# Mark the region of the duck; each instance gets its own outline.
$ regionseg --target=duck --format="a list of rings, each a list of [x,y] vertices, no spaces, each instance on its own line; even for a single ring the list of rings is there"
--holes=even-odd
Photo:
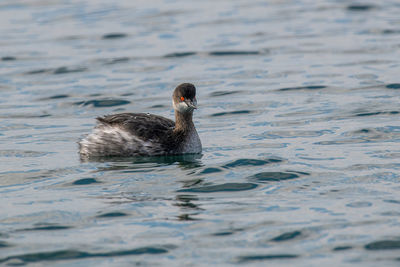
[[[158,115],[147,113],[121,113],[96,117],[97,123],[92,132],[79,141],[79,153],[82,158],[105,157],[114,156],[125,157],[148,156],[174,155],[189,154],[200,154],[202,151],[202,144],[193,122],[193,113],[197,108],[196,89],[194,85],[190,83],[182,83],[175,88],[172,95],[172,104],[175,115],[175,121]]]

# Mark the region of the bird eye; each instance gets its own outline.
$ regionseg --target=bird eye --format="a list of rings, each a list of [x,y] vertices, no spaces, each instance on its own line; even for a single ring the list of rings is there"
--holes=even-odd
[[[186,99],[184,97],[180,97],[180,100],[183,101]]]

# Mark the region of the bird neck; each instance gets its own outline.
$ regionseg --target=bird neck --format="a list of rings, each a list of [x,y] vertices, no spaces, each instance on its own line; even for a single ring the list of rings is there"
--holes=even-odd
[[[176,110],[175,111],[175,130],[178,131],[190,131],[194,126],[192,119],[193,115],[193,112],[188,112],[182,113]]]

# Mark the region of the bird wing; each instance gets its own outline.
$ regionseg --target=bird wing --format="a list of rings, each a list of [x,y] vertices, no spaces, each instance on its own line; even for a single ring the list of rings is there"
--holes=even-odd
[[[145,113],[119,113],[121,114],[108,115],[101,117],[96,118],[101,125],[117,126],[126,130],[145,141],[150,140],[160,140],[165,138],[173,129],[175,125],[174,121],[163,117],[151,114]]]

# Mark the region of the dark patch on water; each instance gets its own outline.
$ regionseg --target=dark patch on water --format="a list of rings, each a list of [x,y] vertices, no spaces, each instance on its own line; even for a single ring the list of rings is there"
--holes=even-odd
[[[294,210],[297,210],[301,208],[297,207],[284,207],[276,205],[268,207],[264,210],[268,211],[279,212],[286,212]]]
[[[394,84],[390,84],[386,85],[386,88],[391,89],[400,89],[400,83],[392,83]]]
[[[109,60],[103,64],[107,65],[111,65],[115,64],[128,62],[131,59],[127,57],[119,57],[121,58],[116,58]]]
[[[271,241],[276,242],[280,242],[294,239],[302,235],[302,232],[300,231],[295,231],[291,232],[287,232],[280,235],[276,237],[271,239]]]
[[[388,199],[382,201],[384,201],[384,202],[396,204],[400,204],[400,200]]]
[[[369,133],[374,131],[374,129],[368,129],[364,128],[366,129],[362,129],[352,132],[356,134],[363,133]]]
[[[27,263],[31,263],[47,261],[51,261],[70,260],[87,258],[104,257],[109,257],[128,256],[150,254],[159,254],[168,253],[168,250],[166,248],[154,247],[143,247],[130,250],[121,250],[109,252],[104,252],[94,253],[76,250],[62,250],[50,252],[42,252],[26,254],[11,256],[0,259],[0,264],[12,260],[18,260],[25,264]]]
[[[132,92],[128,92],[130,93],[123,93],[119,95],[121,96],[131,96],[136,95]]]
[[[292,259],[300,257],[298,256],[300,255],[292,254],[269,254],[265,255],[259,255],[243,256],[239,257],[238,260],[240,263],[244,263],[256,261],[269,260]]]
[[[349,250],[353,248],[352,246],[338,246],[334,248],[333,247],[333,251],[340,251]]]
[[[228,163],[221,167],[226,168],[232,168],[244,166],[261,166],[274,163],[279,163],[283,161],[281,159],[271,158],[269,159],[264,160],[254,159],[239,159],[232,162]]]
[[[107,218],[120,217],[124,217],[129,215],[123,212],[109,212],[107,213],[101,214],[95,217],[100,218]]]
[[[234,228],[236,229],[231,229],[224,231],[220,231],[212,234],[212,236],[229,236],[239,232],[245,231],[245,229],[243,228]]]
[[[191,214],[183,214],[176,216],[179,222],[180,221],[195,221],[200,219],[197,219],[191,216]]]
[[[300,175],[296,173],[286,172],[261,172],[248,177],[251,181],[262,183],[269,182],[274,182],[288,180],[295,179],[300,177]]]
[[[185,180],[180,182],[182,183],[184,188],[188,188],[192,187],[196,185],[199,185],[203,183],[203,179],[194,179],[190,180]]]
[[[228,95],[240,93],[242,91],[238,91],[239,90],[235,91],[216,91],[211,93],[210,96],[213,97],[225,96]]]
[[[353,4],[348,6],[347,5],[347,10],[354,11],[368,11],[375,8],[375,6],[374,5],[360,4]]]
[[[363,201],[356,201],[358,202],[353,202],[345,205],[348,207],[357,208],[361,208],[368,207],[372,206],[372,203],[371,202]]]
[[[359,117],[374,116],[381,115],[396,115],[400,113],[399,111],[378,111],[376,112],[366,112],[358,113],[354,114],[354,116]]]
[[[36,116],[36,117],[40,118],[49,117],[52,115],[50,114],[42,114],[44,115],[40,115]],[[34,114],[32,117],[35,117]]]
[[[196,201],[199,199],[195,196],[191,195],[177,195],[176,199],[177,201],[178,202],[174,203],[174,206],[180,207],[184,209],[193,210],[204,210],[192,202],[192,201]]]
[[[341,145],[346,144],[359,143],[368,142],[368,141],[360,139],[352,139],[350,140],[329,141],[324,141],[313,143],[316,145]]]
[[[3,61],[12,61],[16,60],[16,57],[10,56],[5,56],[0,59]]]
[[[365,249],[370,250],[383,250],[396,249],[400,249],[400,240],[380,240],[382,241],[378,241],[370,243],[366,245],[365,244]]]
[[[252,112],[248,110],[237,110],[239,111],[223,112],[211,114],[211,117],[216,117],[230,115],[246,114],[250,114]]]
[[[386,212],[381,212],[380,215],[385,216],[400,216],[400,212],[396,211],[388,211]]]
[[[222,172],[222,170],[218,168],[215,168],[211,167],[209,168],[204,169],[198,174],[206,174],[215,173]]]
[[[208,53],[211,56],[237,56],[254,55],[258,55],[261,53],[258,51],[213,51]]]
[[[52,70],[48,69],[36,69],[38,70],[34,70],[26,72],[25,74],[31,75],[40,74],[46,73]]]
[[[12,245],[4,241],[0,241],[0,249],[3,248],[12,247]]]
[[[61,94],[59,95],[55,95],[48,98],[49,99],[56,99],[67,98],[71,96],[65,94]]]
[[[178,190],[177,192],[184,192],[203,193],[226,192],[228,192],[243,191],[255,189],[258,185],[257,184],[249,183],[226,183],[224,184],[214,185],[198,187]]]
[[[149,108],[166,108],[167,106],[166,105],[158,104],[156,105],[154,105]]]
[[[211,235],[215,236],[228,236],[234,234],[234,232],[230,231],[226,231],[222,232],[218,232]]]
[[[73,182],[72,184],[75,185],[86,185],[98,183],[102,183],[93,178],[82,178],[84,179],[79,179]]]
[[[181,201],[179,202],[174,204],[174,206],[180,207],[183,208],[192,209],[201,210],[201,208],[197,207],[199,206],[189,201]]]
[[[316,85],[314,86],[295,87],[291,87],[278,89],[278,91],[287,91],[304,90],[318,90],[327,88],[327,86],[319,85]]]
[[[73,227],[61,225],[45,224],[39,224],[34,227],[30,228],[27,228],[19,230],[17,231],[47,231],[64,230],[70,229]]]
[[[123,33],[108,33],[110,34],[106,34],[102,36],[102,39],[114,39],[123,38],[127,37],[127,34]]]
[[[381,33],[384,34],[388,34],[386,35],[393,34],[400,34],[400,30],[386,29],[384,30],[382,30]]]
[[[198,200],[198,197],[194,195],[182,194],[181,195],[177,195],[176,198],[177,200],[185,202],[193,201]]]
[[[197,54],[196,52],[177,52],[175,53],[171,53],[164,56],[166,58],[175,58],[184,57],[191,56]]]
[[[108,167],[99,167],[98,171],[126,170],[125,173],[136,172],[137,168],[133,167],[142,164],[154,163],[158,165],[170,165],[178,163],[180,167],[183,167],[188,169],[200,167],[199,158],[200,160],[203,154],[183,154],[181,155],[158,156],[154,156],[144,157],[146,156],[138,157],[115,157],[111,156],[99,157],[94,157],[88,161],[101,162],[111,162],[111,161],[115,163],[120,162],[125,162],[129,161],[131,165],[127,166],[112,165]]]
[[[95,100],[81,101],[73,103],[74,105],[83,106],[103,107],[111,107],[129,104],[132,102],[126,100],[120,99],[104,99],[102,100]]]
[[[83,72],[87,70],[88,69],[84,67],[72,68],[64,67],[60,67],[56,69],[53,72],[53,74],[59,75],[57,74],[63,74],[79,72]]]
[[[61,99],[70,97],[69,95],[65,94],[59,94],[61,95],[56,95],[44,98],[40,98],[39,100],[44,101],[44,100],[48,100]]]

